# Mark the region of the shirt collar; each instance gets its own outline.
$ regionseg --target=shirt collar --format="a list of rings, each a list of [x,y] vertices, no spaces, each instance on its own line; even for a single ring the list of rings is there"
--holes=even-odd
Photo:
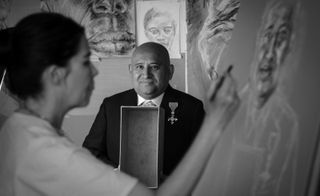
[[[145,101],[150,101],[150,100],[154,103],[159,107],[162,101],[164,94],[163,92],[162,94],[157,97],[153,99],[147,100],[142,97],[141,96],[137,94],[138,98],[138,104],[137,102],[138,107],[140,105]]]

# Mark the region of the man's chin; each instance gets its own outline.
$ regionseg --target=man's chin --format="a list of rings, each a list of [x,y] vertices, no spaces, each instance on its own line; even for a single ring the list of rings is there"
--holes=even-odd
[[[154,98],[157,93],[155,90],[156,89],[144,89],[139,91],[139,95],[146,99],[150,99]]]

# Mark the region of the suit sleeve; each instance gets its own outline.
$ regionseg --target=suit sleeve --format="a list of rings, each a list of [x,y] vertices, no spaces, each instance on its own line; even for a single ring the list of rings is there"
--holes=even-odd
[[[202,124],[205,114],[204,107],[203,108],[203,104],[201,101],[197,103],[195,108],[194,111],[193,121],[192,125],[191,134],[191,138],[195,138]]]
[[[93,155],[99,159],[107,164],[114,166],[117,166],[108,158],[107,154],[106,143],[107,120],[106,113],[106,105],[105,100],[101,105],[98,113],[93,123],[88,135],[86,137],[83,144],[83,147],[87,148]]]

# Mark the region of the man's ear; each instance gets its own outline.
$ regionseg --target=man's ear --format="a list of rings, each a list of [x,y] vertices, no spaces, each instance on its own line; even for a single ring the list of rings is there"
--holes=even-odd
[[[175,65],[171,64],[169,66],[170,77],[170,81],[172,79],[174,72],[175,68],[174,70],[174,66]]]
[[[62,83],[64,81],[67,74],[67,69],[64,67],[59,67],[55,65],[52,65],[48,67],[45,72],[45,77],[50,80],[52,84],[58,85]]]
[[[132,64],[130,64],[129,63],[128,68],[130,74],[133,70],[132,67]]]

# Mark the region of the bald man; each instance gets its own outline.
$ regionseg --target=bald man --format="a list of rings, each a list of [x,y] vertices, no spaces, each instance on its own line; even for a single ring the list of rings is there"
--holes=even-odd
[[[129,67],[133,88],[129,90],[116,94],[110,97],[105,98],[96,117],[88,135],[85,139],[83,146],[88,149],[98,158],[114,167],[118,167],[119,161],[120,123],[120,106],[135,106],[140,105],[146,101],[151,101],[156,105],[162,107],[165,111],[163,170],[163,175],[166,176],[170,174],[177,165],[191,144],[199,129],[205,113],[202,102],[192,96],[172,88],[169,84],[174,72],[174,67],[170,62],[169,54],[165,47],[157,43],[152,42],[148,42],[137,47],[132,56],[131,63]],[[179,120],[173,121],[168,120],[171,116],[171,107],[172,103],[177,106],[175,110],[175,117]]]

